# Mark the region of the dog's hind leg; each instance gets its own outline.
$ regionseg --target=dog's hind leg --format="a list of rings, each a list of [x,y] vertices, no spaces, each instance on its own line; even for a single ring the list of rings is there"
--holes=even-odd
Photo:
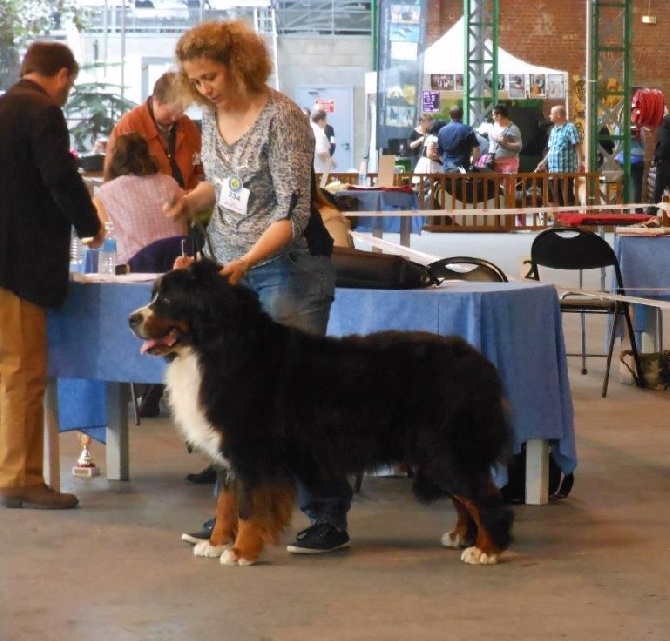
[[[279,485],[270,485],[248,491],[243,490],[238,493],[239,500],[239,511],[237,535],[232,549],[225,550],[221,556],[220,562],[225,565],[251,565],[257,562],[265,542],[274,543],[278,540],[280,531],[290,522],[294,496],[292,487]]]
[[[500,554],[508,547],[512,539],[511,532],[514,516],[512,509],[504,505],[498,491],[491,482],[489,491],[486,496],[475,499],[459,496],[455,497],[461,502],[476,526],[477,533],[474,545],[466,548],[461,555],[461,560],[474,565],[490,565],[498,563]]]
[[[457,513],[457,521],[454,529],[450,532],[445,532],[441,539],[441,544],[446,547],[457,548],[462,548],[472,544],[475,540],[476,536],[477,528],[473,520],[464,504],[459,501],[456,497],[452,497],[452,502]]]
[[[238,533],[234,544],[231,549],[224,550],[220,558],[221,565],[235,565],[246,566],[255,564],[257,561],[263,548],[262,527],[257,517],[253,517],[246,519],[240,517],[238,523]]]
[[[194,555],[212,558],[219,558],[235,537],[237,532],[237,500],[234,485],[227,482],[225,487],[220,491],[217,497],[217,501],[215,519],[215,524],[209,540],[200,542],[194,547]]]

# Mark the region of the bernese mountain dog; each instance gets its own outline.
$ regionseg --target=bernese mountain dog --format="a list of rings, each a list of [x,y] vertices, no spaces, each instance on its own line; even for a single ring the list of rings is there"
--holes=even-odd
[[[294,478],[309,482],[332,479],[401,462],[413,470],[413,494],[423,504],[450,496],[457,512],[456,528],[441,537],[446,547],[465,548],[460,558],[468,564],[494,565],[510,543],[514,515],[490,479],[492,466],[505,460],[510,451],[511,431],[499,376],[494,366],[463,339],[413,331],[390,331],[340,338],[315,336],[277,323],[263,310],[254,292],[241,285],[230,285],[213,263],[199,262],[186,269],[174,270],[157,279],[150,303],[129,315],[131,330],[144,341],[142,351],[169,358],[166,379],[174,419],[188,441],[229,469],[228,481],[217,498],[216,523],[210,539],[196,548],[196,555],[219,557],[223,565],[251,565],[257,561],[265,542],[276,542],[280,532],[289,524],[295,498]]]

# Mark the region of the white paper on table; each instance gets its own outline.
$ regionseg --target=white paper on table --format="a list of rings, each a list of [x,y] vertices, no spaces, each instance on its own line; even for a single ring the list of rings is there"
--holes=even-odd
[[[670,234],[670,228],[656,227],[618,227],[620,228],[615,228],[616,234],[622,236],[661,236]]]
[[[74,282],[91,283],[122,283],[145,282],[151,282],[163,274],[157,273],[131,273],[123,275],[100,274],[96,273],[84,274],[85,273],[70,272],[70,280]]]

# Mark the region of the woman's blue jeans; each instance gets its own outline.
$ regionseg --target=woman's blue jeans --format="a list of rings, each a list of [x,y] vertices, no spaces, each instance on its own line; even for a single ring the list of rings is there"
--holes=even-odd
[[[264,265],[251,269],[242,282],[256,292],[263,307],[276,321],[318,335],[325,335],[335,288],[335,274],[330,256],[312,256],[308,250],[296,250],[288,253]],[[307,486],[301,479],[297,479],[298,494],[300,508],[314,524],[328,523],[342,530],[347,529],[347,514],[351,506],[352,490],[346,478]]]

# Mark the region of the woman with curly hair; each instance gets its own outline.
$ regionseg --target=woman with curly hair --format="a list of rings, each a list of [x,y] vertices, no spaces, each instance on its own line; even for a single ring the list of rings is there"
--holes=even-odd
[[[191,97],[203,107],[202,154],[206,180],[176,202],[166,205],[166,214],[182,218],[214,206],[207,232],[210,241],[204,253],[222,266],[220,273],[233,284],[241,281],[256,292],[264,308],[275,320],[316,334],[325,335],[336,279],[330,255],[333,243],[311,198],[311,176],[315,142],[309,121],[296,103],[267,85],[272,65],[264,41],[242,21],[210,22],[199,24],[183,34],[175,47],[179,76]],[[345,478],[329,482],[312,483],[309,488],[299,482],[300,507],[313,522],[288,549],[295,553],[326,552],[349,545],[346,520],[353,493]],[[178,260],[176,266],[185,266],[189,260]]]

